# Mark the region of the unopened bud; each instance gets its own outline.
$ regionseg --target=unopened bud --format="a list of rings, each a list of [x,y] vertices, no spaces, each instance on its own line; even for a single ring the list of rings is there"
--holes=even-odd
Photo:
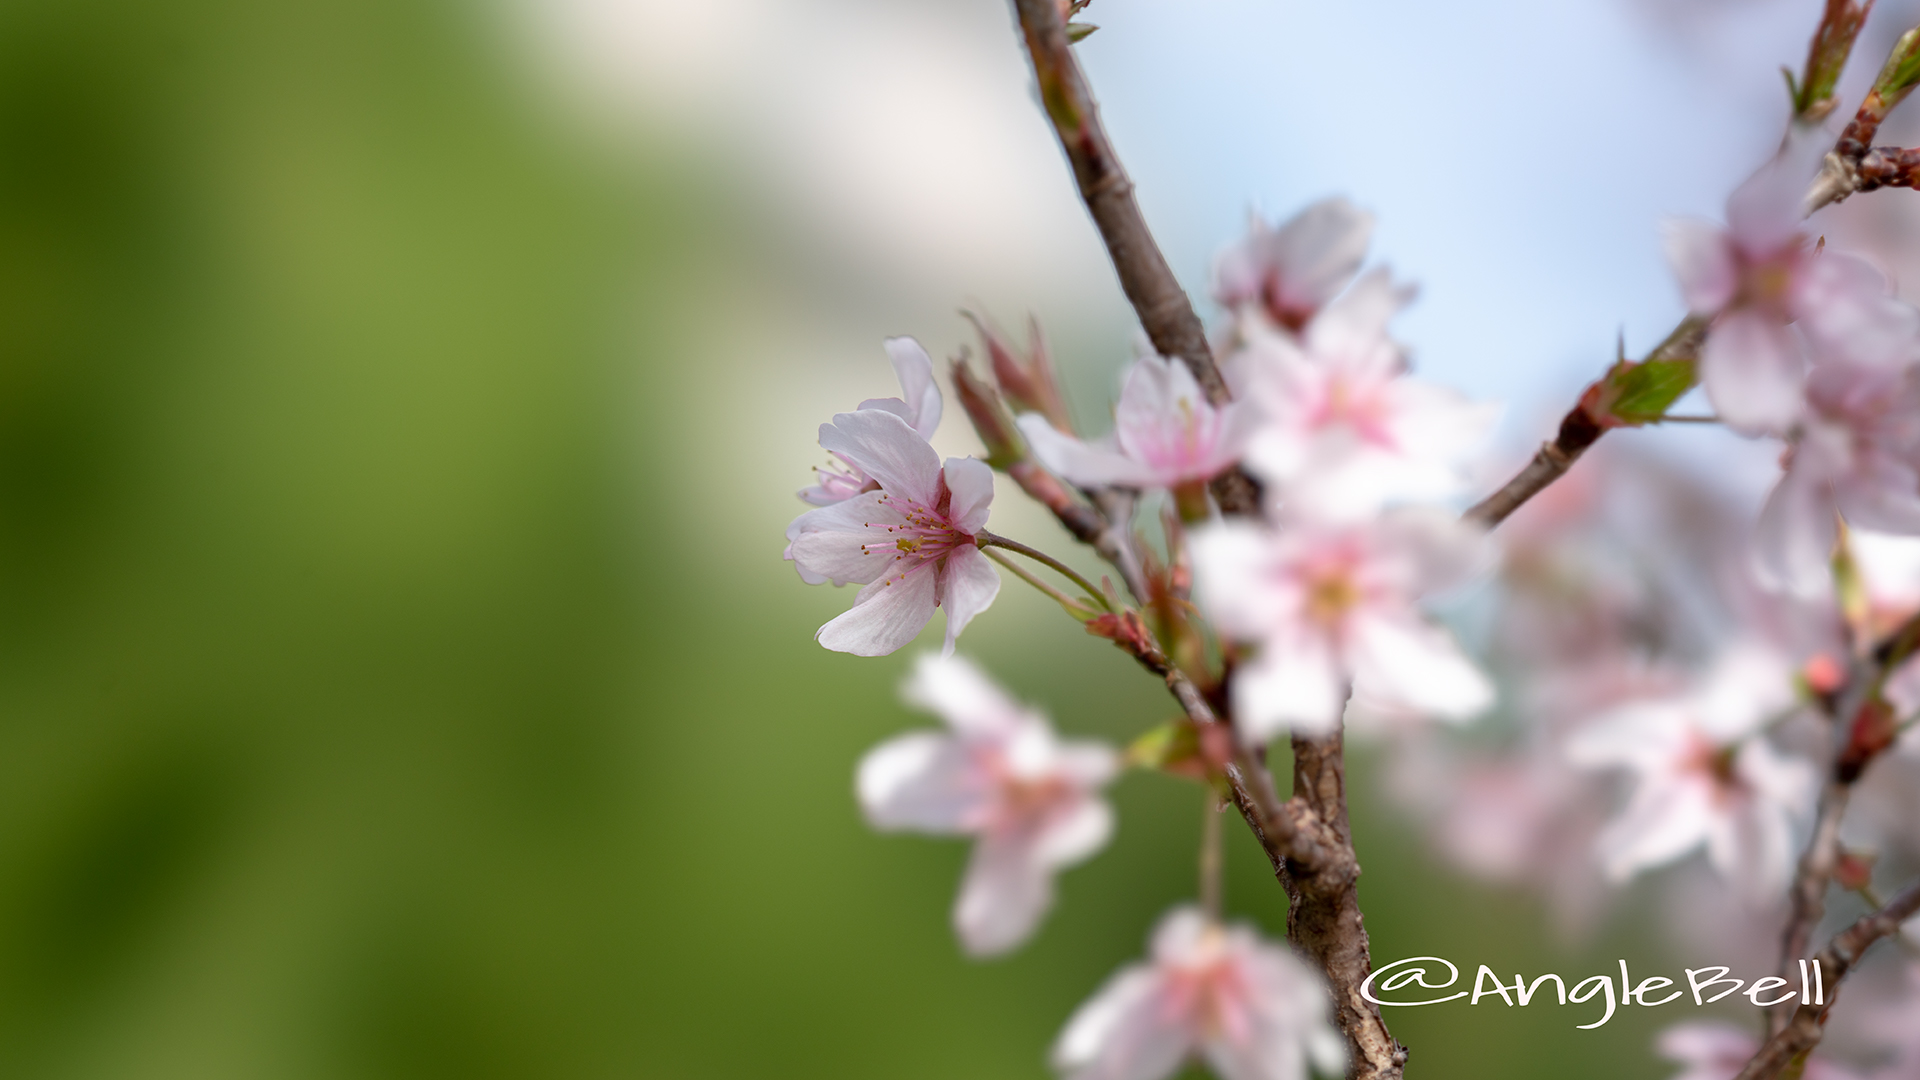
[[[1920,81],[1920,26],[1902,35],[1896,43],[1874,84],[1871,93],[1881,99],[1881,116],[1892,110]]]
[[[1872,697],[1863,703],[1850,721],[1848,741],[1835,764],[1835,777],[1844,783],[1851,783],[1857,780],[1871,761],[1897,741],[1899,730],[1893,707],[1882,698]]]
[[[996,382],[1008,402],[1015,410],[1041,413],[1059,432],[1071,434],[1073,429],[1052,367],[1046,342],[1037,320],[1030,318],[1027,356],[1022,358],[998,328],[982,315],[966,310],[963,315],[971,321],[980,335]]]
[[[1005,470],[1025,460],[1026,455],[1024,443],[1011,417],[994,389],[974,376],[965,358],[953,359],[951,366],[951,376],[959,400],[987,451],[987,463],[993,468]]]
[[[1843,850],[1836,861],[1833,878],[1841,887],[1853,891],[1869,887],[1877,855],[1872,852]]]
[[[1826,653],[1819,653],[1811,657],[1801,669],[1800,676],[1807,689],[1812,695],[1825,697],[1839,690],[1846,678],[1845,668],[1838,660]]]

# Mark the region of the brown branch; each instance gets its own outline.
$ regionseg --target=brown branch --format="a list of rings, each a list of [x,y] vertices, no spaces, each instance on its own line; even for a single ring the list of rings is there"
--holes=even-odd
[[[1841,854],[1840,829],[1854,786],[1874,759],[1893,744],[1893,721],[1878,696],[1888,674],[1912,656],[1920,641],[1920,613],[1915,614],[1851,664],[1846,682],[1829,701],[1828,716],[1833,728],[1833,749],[1819,801],[1815,827],[1798,864],[1789,895],[1791,908],[1782,936],[1780,975],[1789,978],[1825,912],[1825,898]],[[1768,1012],[1769,1033],[1777,1034],[1789,1024],[1789,1010],[1778,1006]]]
[[[1331,830],[1343,856],[1337,875],[1303,865],[1290,866],[1288,879],[1290,898],[1289,939],[1303,952],[1315,960],[1328,978],[1336,1022],[1353,1051],[1348,1076],[1373,1080],[1398,1080],[1409,1054],[1387,1029],[1377,1005],[1365,998],[1360,989],[1371,971],[1369,944],[1356,891],[1360,870],[1352,845],[1346,799],[1342,732],[1314,737],[1295,735],[1292,741],[1294,760],[1294,801],[1303,801]]]
[[[1834,937],[1813,961],[1820,966],[1820,978],[1825,991],[1823,1004],[1798,1006],[1789,1022],[1771,1036],[1734,1080],[1769,1080],[1782,1074],[1797,1060],[1801,1060],[1822,1040],[1827,1016],[1839,994],[1843,980],[1869,947],[1880,939],[1898,933],[1902,923],[1920,911],[1920,882],[1914,883],[1877,911],[1871,912]]]

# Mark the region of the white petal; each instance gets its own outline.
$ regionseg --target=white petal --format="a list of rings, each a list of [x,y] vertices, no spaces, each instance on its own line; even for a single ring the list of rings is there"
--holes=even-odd
[[[884,538],[886,528],[905,520],[892,507],[881,501],[881,493],[872,492],[801,515],[789,527],[786,557],[794,561],[803,579],[813,583],[830,579],[837,584],[873,582],[895,564],[895,552]],[[869,550],[867,545],[877,539],[880,545]]]
[[[911,336],[885,339],[884,345],[900,382],[909,414],[905,418],[911,427],[924,439],[931,439],[941,419],[943,404],[942,395],[934,378],[932,361],[925,349]]]
[[[954,926],[967,952],[975,956],[988,956],[1010,951],[1028,938],[1053,902],[1052,871],[1037,860],[1030,844],[1017,839],[1012,842],[988,835],[975,844],[953,913]]]
[[[1151,967],[1136,965],[1120,970],[1074,1013],[1052,1049],[1052,1065],[1068,1080],[1162,1080],[1173,1075],[1194,1044],[1194,1035],[1163,1007],[1164,982]]]
[[[1040,414],[1028,413],[1020,416],[1016,421],[1037,459],[1047,468],[1072,484],[1082,487],[1120,486],[1145,487],[1151,484],[1152,476],[1145,467],[1117,450],[1091,445],[1077,438],[1060,433]]]
[[[837,414],[831,424],[821,426],[819,443],[824,449],[840,454],[882,485],[885,490],[930,506],[935,502],[941,462],[931,446],[900,417],[884,410],[869,409]]]
[[[1200,604],[1222,634],[1242,641],[1262,635],[1275,618],[1274,591],[1270,584],[1271,548],[1274,539],[1264,528],[1238,518],[1198,527],[1189,537]]]
[[[986,463],[973,458],[947,458],[943,470],[944,478],[950,493],[949,516],[955,528],[969,535],[977,535],[986,525],[994,492],[993,471]]]
[[[1326,640],[1315,635],[1302,634],[1285,641],[1267,640],[1254,660],[1237,668],[1232,686],[1235,715],[1242,740],[1252,746],[1263,743],[1285,729],[1307,734],[1325,734],[1337,728],[1342,712],[1342,673]]]
[[[1366,357],[1389,369],[1401,367],[1401,350],[1387,338],[1387,322],[1417,296],[1417,289],[1408,285],[1395,285],[1387,267],[1376,267],[1360,278],[1349,291],[1325,306],[1308,326],[1305,333],[1309,351],[1317,355]]]
[[[1619,707],[1592,720],[1578,729],[1566,742],[1564,752],[1568,763],[1581,768],[1599,768],[1625,766],[1643,770],[1656,768],[1671,760],[1688,737],[1692,722],[1690,706],[1673,702],[1653,701],[1633,703]]]
[[[990,780],[979,767],[976,757],[957,739],[932,732],[913,732],[882,743],[864,756],[857,770],[856,788],[863,811],[872,827],[885,830],[913,830],[941,834],[965,832],[974,826],[988,800]]]
[[[1671,219],[1662,223],[1662,240],[1669,263],[1679,283],[1684,301],[1691,312],[1703,315],[1717,314],[1733,297],[1738,285],[1738,266],[1731,242],[1725,230],[1713,223],[1696,219]]]
[[[1033,714],[1008,695],[969,660],[956,656],[925,655],[919,658],[912,675],[903,687],[902,695],[909,703],[939,715],[955,730],[973,737],[1009,738],[1020,725],[1039,722]]]
[[[902,577],[881,579],[865,586],[856,597],[854,607],[822,626],[816,634],[816,640],[830,650],[864,656],[886,655],[911,642],[931,618],[935,608],[935,569],[929,565],[909,572]]]
[[[1088,797],[1076,801],[1045,823],[1033,841],[1033,856],[1039,864],[1052,868],[1066,867],[1085,860],[1104,847],[1111,837],[1114,825],[1113,809],[1099,797]]]
[[[1452,720],[1464,720],[1483,712],[1495,700],[1492,682],[1463,654],[1448,632],[1421,622],[1410,612],[1398,618],[1386,613],[1358,611],[1350,623],[1349,655],[1356,692],[1381,701]]]
[[[1832,586],[1830,560],[1837,532],[1830,484],[1804,455],[1793,462],[1768,497],[1754,527],[1754,571],[1763,586],[1807,597],[1823,596]]]
[[[1727,205],[1727,224],[1736,242],[1751,255],[1760,256],[1772,253],[1794,240],[1799,233],[1804,197],[1823,149],[1815,140],[1792,132],[1781,153],[1761,168],[1730,195]]]
[[[990,560],[976,548],[964,547],[948,555],[939,571],[940,601],[946,612],[946,634],[943,652],[951,655],[958,636],[975,616],[989,607],[997,595],[1001,582]]]
[[[1606,873],[1613,881],[1623,881],[1641,870],[1673,861],[1701,844],[1709,834],[1715,812],[1705,781],[1695,779],[1653,776],[1643,779],[1622,815],[1603,830],[1598,840]]]
[[[1792,299],[1793,311],[1816,345],[1816,357],[1882,367],[1896,366],[1912,362],[1920,345],[1920,312],[1891,296],[1885,276],[1863,259],[1827,250],[1804,259],[1796,274]]]
[[[1296,215],[1272,235],[1270,249],[1278,274],[1283,305],[1290,309],[1308,313],[1322,306],[1353,278],[1366,254],[1373,225],[1373,216],[1338,196],[1315,202]]]
[[[1385,549],[1407,559],[1411,574],[1399,584],[1408,597],[1421,597],[1459,586],[1489,568],[1493,556],[1486,529],[1461,520],[1457,515],[1434,507],[1406,507],[1382,515],[1376,528]]]
[[[1745,435],[1777,434],[1788,430],[1802,412],[1803,353],[1789,328],[1756,311],[1740,309],[1720,319],[1712,329],[1702,351],[1699,364],[1703,385],[1719,416],[1733,429]]]

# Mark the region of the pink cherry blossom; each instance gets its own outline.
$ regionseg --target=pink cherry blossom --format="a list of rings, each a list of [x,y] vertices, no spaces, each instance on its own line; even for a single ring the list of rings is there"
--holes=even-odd
[[[1785,885],[1791,867],[1793,822],[1809,806],[1816,787],[1816,771],[1808,762],[1775,749],[1765,733],[1770,723],[1796,707],[1792,665],[1767,648],[1750,643],[1732,646],[1695,688],[1674,697],[1636,702],[1598,717],[1570,739],[1566,750],[1572,763],[1585,768],[1624,768],[1635,775],[1636,787],[1625,809],[1601,834],[1597,848],[1609,878],[1622,882],[1640,871],[1677,860],[1703,845],[1715,870],[1756,898],[1770,895]]]
[[[1328,732],[1338,724],[1349,681],[1358,700],[1458,720],[1482,712],[1494,699],[1491,683],[1462,653],[1448,632],[1429,622],[1415,605],[1418,598],[1462,581],[1477,564],[1482,533],[1444,512],[1402,509],[1360,525],[1336,525],[1302,520],[1280,529],[1239,519],[1215,523],[1193,533],[1192,548],[1199,602],[1224,637],[1256,646],[1258,652],[1236,669],[1231,691],[1242,738],[1261,743],[1283,728],[1312,733]]]
[[[870,750],[858,768],[857,789],[865,815],[875,828],[978,837],[952,917],[964,947],[975,956],[1012,950],[1029,936],[1052,903],[1052,878],[1060,868],[1085,860],[1105,844],[1112,830],[1112,810],[1098,793],[1118,773],[1118,755],[1103,743],[1058,740],[1043,715],[1016,702],[965,659],[922,657],[904,691],[908,700],[943,717],[949,732],[913,731]]]
[[[1104,444],[1089,444],[1056,430],[1043,416],[1033,412],[1019,417],[1019,424],[1040,462],[1065,479],[1082,487],[1115,485],[1138,488],[1169,488],[1206,481],[1230,468],[1238,458],[1248,433],[1251,413],[1243,403],[1231,403],[1219,408],[1212,406],[1183,362],[1156,356],[1143,356],[1128,369],[1116,410],[1114,436]]]
[[[1830,586],[1829,561],[1836,537],[1836,514],[1859,527],[1903,534],[1920,534],[1920,368],[1835,362],[1816,366],[1805,385],[1807,409],[1785,458],[1786,470],[1764,507],[1756,529],[1756,570],[1763,584],[1807,596],[1823,594]]]
[[[1224,927],[1194,908],[1181,906],[1165,915],[1153,935],[1149,962],[1121,969],[1074,1014],[1053,1048],[1053,1066],[1068,1080],[1157,1080],[1174,1075],[1189,1058],[1200,1057],[1223,1080],[1301,1080],[1310,1065],[1323,1072],[1337,1073],[1345,1066],[1345,1046],[1327,1021],[1327,996],[1322,980],[1282,946],[1267,943],[1249,926]]]
[[[879,408],[839,414],[820,430],[820,445],[871,478],[878,488],[802,515],[789,526],[787,555],[806,582],[863,583],[850,610],[821,627],[815,638],[828,649],[868,656],[890,654],[913,639],[941,606],[947,611],[945,649],[949,654],[965,625],[993,602],[1001,583],[989,560],[978,550],[977,539],[986,524],[993,493],[992,469],[976,459],[948,458],[944,466],[929,444],[897,414]]]
[[[899,416],[923,439],[930,440],[939,423],[943,407],[942,395],[934,379],[931,359],[923,347],[912,337],[887,338],[883,343],[902,387],[903,398],[870,399],[859,403],[860,410],[878,409]],[[797,493],[803,501],[816,506],[828,506],[874,489],[878,485],[861,468],[843,455],[835,453],[835,462],[815,469],[818,483]]]
[[[1715,320],[1699,359],[1700,378],[1720,417],[1743,434],[1785,433],[1802,412],[1801,384],[1808,356],[1794,324],[1823,353],[1865,364],[1899,364],[1915,356],[1916,314],[1890,297],[1884,276],[1859,258],[1816,249],[1799,227],[1802,199],[1813,170],[1807,148],[1796,144],[1735,191],[1727,203],[1727,228],[1694,219],[1667,222],[1663,240],[1689,310]]]
[[[1255,215],[1247,238],[1219,253],[1213,269],[1213,293],[1216,301],[1240,317],[1266,321],[1276,329],[1297,331],[1352,280],[1365,256],[1373,225],[1373,217],[1339,196],[1313,203],[1276,230]]]
[[[1732,1080],[1760,1048],[1760,1041],[1750,1029],[1722,1021],[1687,1021],[1668,1028],[1659,1035],[1656,1048],[1661,1057],[1684,1066],[1683,1071],[1672,1076],[1670,1080]],[[1804,1080],[1856,1080],[1860,1075],[1815,1057],[1805,1064]]]
[[[1261,421],[1247,447],[1247,464],[1289,508],[1323,517],[1362,518],[1393,499],[1430,500],[1446,498],[1461,490],[1465,458],[1483,442],[1499,413],[1498,405],[1471,402],[1454,391],[1408,378],[1401,348],[1386,334],[1386,321],[1404,304],[1409,292],[1394,286],[1386,270],[1375,269],[1317,315],[1299,338],[1271,333],[1243,334],[1243,348],[1225,363],[1235,390],[1259,411]]]

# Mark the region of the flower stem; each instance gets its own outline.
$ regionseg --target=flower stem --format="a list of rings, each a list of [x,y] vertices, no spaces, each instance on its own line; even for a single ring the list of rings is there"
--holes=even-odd
[[[1049,584],[1007,556],[988,546],[982,549],[985,554],[1026,582],[1047,595],[1077,617],[1091,617],[1093,613],[1085,604]]]
[[[989,532],[981,532],[977,540],[983,550],[992,547],[1002,548],[1027,557],[1043,564],[1068,578],[1083,589],[1098,606],[1110,613],[1114,610],[1102,592],[1070,567],[1058,560],[1029,546]]]
[[[1218,795],[1210,787],[1206,793],[1202,838],[1198,861],[1200,903],[1209,920],[1217,923],[1221,919],[1223,891],[1221,827],[1220,821],[1224,807]]]

